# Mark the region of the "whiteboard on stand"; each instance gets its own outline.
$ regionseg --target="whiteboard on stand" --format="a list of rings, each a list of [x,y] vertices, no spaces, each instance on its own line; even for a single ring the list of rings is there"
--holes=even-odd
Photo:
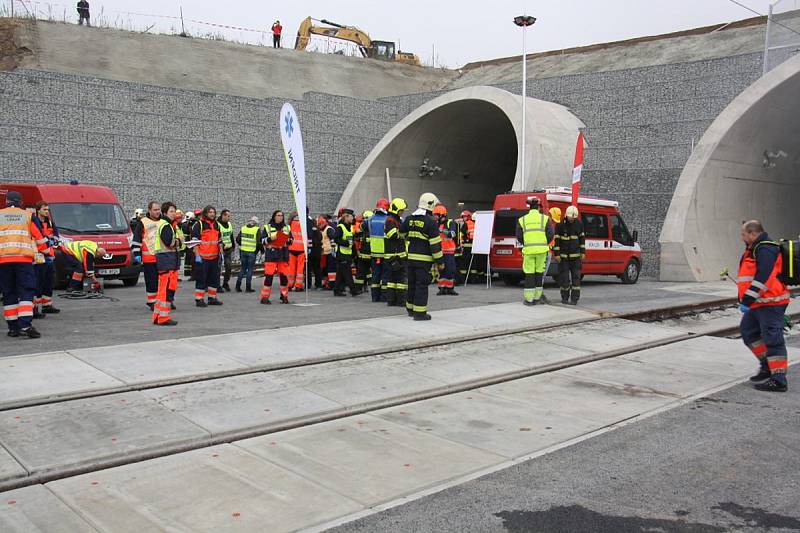
[[[489,255],[491,250],[494,219],[495,211],[476,211],[471,215],[475,224],[472,254],[478,254]]]

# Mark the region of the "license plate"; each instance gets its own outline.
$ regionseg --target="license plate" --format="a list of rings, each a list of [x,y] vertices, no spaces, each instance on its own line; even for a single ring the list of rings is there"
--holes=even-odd
[[[98,274],[102,276],[116,275],[120,274],[120,269],[116,268],[118,269],[98,269]]]
[[[497,255],[512,255],[513,251],[514,250],[508,249],[500,249],[496,250],[496,252]]]

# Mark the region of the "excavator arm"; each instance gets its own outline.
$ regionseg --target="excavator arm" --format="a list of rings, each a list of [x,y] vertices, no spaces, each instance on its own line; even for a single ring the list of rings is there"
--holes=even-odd
[[[406,64],[419,65],[419,58],[411,53],[395,51],[395,43],[390,41],[373,41],[366,32],[356,27],[343,25],[324,19],[318,21],[324,25],[315,25],[313,17],[307,17],[301,24],[298,30],[295,46],[296,50],[306,50],[312,35],[326,36],[355,43],[363,57],[377,59],[385,61],[395,61]]]
[[[324,20],[319,21],[328,26],[315,26],[312,17],[307,17],[301,24],[297,34],[295,49],[300,50],[305,50],[309,43],[311,35],[317,35],[330,37],[355,43],[364,57],[371,57],[372,42],[368,35],[358,28],[346,26]]]

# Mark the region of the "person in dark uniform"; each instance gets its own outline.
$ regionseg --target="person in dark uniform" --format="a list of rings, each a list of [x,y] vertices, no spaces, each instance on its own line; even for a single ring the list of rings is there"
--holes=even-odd
[[[407,256],[405,236],[401,233],[402,217],[407,207],[406,202],[401,198],[394,198],[388,208],[388,213],[385,217],[383,231],[383,253],[381,259],[382,279],[386,279],[386,301],[388,306],[406,307],[406,266]],[[371,219],[371,227],[376,223]],[[377,301],[373,296],[373,301]]]
[[[334,241],[337,247],[336,260],[336,282],[334,292],[334,296],[345,296],[345,286],[349,289],[351,296],[356,296],[359,294],[356,288],[352,273],[352,268],[355,250],[354,243],[354,233],[353,229],[354,213],[352,209],[344,209],[340,211],[339,222],[335,229]]]
[[[420,198],[417,210],[405,219],[401,227],[401,234],[407,235],[408,243],[407,269],[408,279],[408,293],[406,306],[408,314],[418,321],[431,320],[431,315],[427,313],[428,288],[431,283],[431,266],[436,262],[436,267],[440,272],[444,267],[444,258],[442,250],[438,223],[431,213],[440,200],[432,193],[423,193]]]
[[[562,304],[578,305],[581,293],[582,262],[585,258],[585,235],[583,225],[576,206],[569,206],[566,210],[565,219],[556,225],[555,234],[555,242],[553,248],[553,257],[558,264],[560,292]]]

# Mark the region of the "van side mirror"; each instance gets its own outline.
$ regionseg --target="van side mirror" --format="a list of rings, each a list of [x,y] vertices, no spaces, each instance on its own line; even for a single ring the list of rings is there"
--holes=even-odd
[[[638,242],[638,238],[639,234],[638,235],[638,230],[634,230],[632,236],[632,237],[634,243]]]

